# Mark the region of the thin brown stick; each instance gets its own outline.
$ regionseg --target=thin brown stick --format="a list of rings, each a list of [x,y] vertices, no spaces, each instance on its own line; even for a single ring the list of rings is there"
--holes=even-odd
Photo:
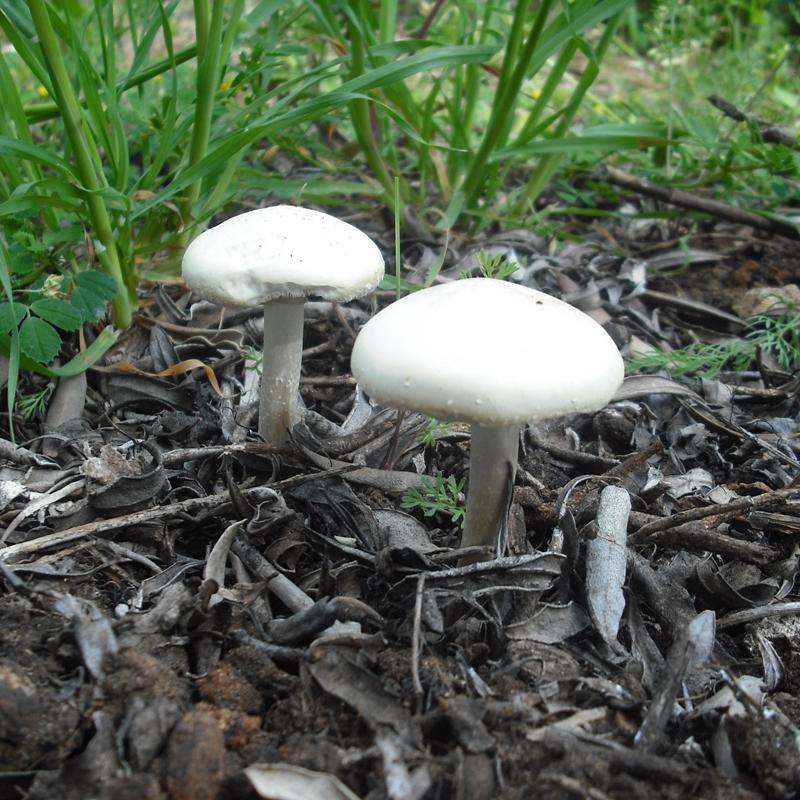
[[[746,511],[769,508],[781,504],[794,494],[800,492],[800,487],[790,487],[760,494],[754,497],[743,497],[732,501],[724,505],[714,505],[691,509],[658,519],[641,526],[628,539],[628,544],[640,544],[647,540],[652,534],[682,525],[688,522],[714,517],[718,518],[717,524],[733,516],[737,516]]]
[[[605,166],[604,177],[608,182],[621,187],[680,207],[703,212],[722,219],[779,235],[794,240],[800,240],[800,229],[792,224],[768,218],[716,200],[699,196],[679,189],[657,185],[646,179],[635,176],[611,166]]]
[[[422,708],[423,690],[419,673],[419,659],[421,635],[421,615],[425,578],[425,573],[420,573],[417,580],[413,626],[411,646],[411,663],[412,679],[416,700],[416,708],[417,712],[421,712]]]
[[[706,99],[725,115],[738,122],[747,122],[755,125],[758,129],[763,142],[781,144],[792,149],[798,149],[798,134],[790,129],[769,122],[755,115],[744,112],[732,103],[716,95],[711,95]]]
[[[756,621],[774,616],[793,616],[800,615],[800,602],[789,602],[757,607],[734,612],[728,614],[717,622],[717,630],[725,629],[734,626]]]
[[[111,518],[98,520],[27,541],[0,548],[0,559],[10,562],[22,556],[28,555],[86,537],[99,535],[122,528],[170,518],[182,515],[217,509],[231,502],[230,492],[226,492],[199,498],[192,498],[179,502],[147,509]],[[271,484],[269,488],[277,491],[299,485],[308,480],[344,472],[339,467],[308,475],[300,475]],[[263,492],[263,486],[241,490],[245,498]]]
[[[694,523],[686,523],[680,526],[651,534],[647,540],[648,544],[698,551],[707,551],[746,562],[763,566],[780,559],[780,552],[768,546],[735,538],[731,536],[713,531]]]
[[[165,467],[178,467],[186,462],[220,455],[242,453],[261,455],[268,455],[280,452],[280,448],[260,442],[244,442],[235,444],[198,447],[188,448],[179,448],[163,453],[162,460]]]

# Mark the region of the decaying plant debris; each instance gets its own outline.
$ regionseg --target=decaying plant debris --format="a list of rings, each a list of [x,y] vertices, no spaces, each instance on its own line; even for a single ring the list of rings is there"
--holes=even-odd
[[[368,798],[615,797],[790,798],[800,793],[800,647],[796,575],[800,520],[798,379],[761,355],[757,370],[701,380],[632,375],[606,410],[527,428],[507,528],[506,557],[459,567],[458,532],[447,513],[415,517],[400,510],[402,495],[428,475],[465,476],[467,439],[459,428],[429,430],[427,420],[372,407],[349,378],[348,359],[354,333],[374,310],[366,303],[308,305],[302,393],[307,409],[287,448],[259,445],[251,431],[258,395],[246,348],[259,346],[258,314],[196,304],[176,286],[153,288],[142,316],[102,370],[58,386],[47,421],[21,425],[24,447],[2,449],[3,542],[0,551],[0,795],[35,798]],[[742,320],[731,311],[733,298],[751,285],[781,286],[792,281],[775,240],[723,225],[680,251],[666,222],[637,222],[604,229],[594,244],[559,246],[516,230],[479,244],[522,264],[514,278],[573,302],[603,322],[622,348],[675,346],[742,334]],[[442,279],[477,268],[473,246],[454,242]],[[699,262],[681,273],[653,278],[645,263],[687,253]],[[406,242],[405,254],[425,272],[438,242]],[[452,343],[432,343],[446,360]]]

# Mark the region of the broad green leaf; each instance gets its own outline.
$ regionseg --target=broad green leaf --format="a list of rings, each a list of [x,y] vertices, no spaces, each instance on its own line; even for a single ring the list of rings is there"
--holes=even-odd
[[[72,225],[58,230],[45,232],[42,237],[43,243],[48,247],[56,246],[63,243],[81,242],[84,238],[84,230],[82,226],[78,225]]]
[[[21,321],[27,316],[27,309],[24,304],[16,302],[4,302],[0,304],[0,332],[7,334],[18,326]]]
[[[90,291],[102,299],[109,300],[113,298],[117,290],[117,285],[113,278],[101,272],[94,270],[78,273],[75,277],[75,281],[78,287]]]
[[[49,377],[72,377],[85,371],[95,364],[117,340],[121,332],[107,326],[99,335],[91,345],[71,359],[68,363],[62,366],[48,366],[23,355],[18,360],[17,369],[26,370]],[[0,332],[0,352],[10,354],[12,363],[19,348],[14,346],[19,337],[13,339],[8,335]],[[15,391],[13,397],[16,393],[16,384]]]
[[[32,271],[36,266],[35,261],[29,247],[20,245],[19,243],[12,243],[8,249],[9,270],[13,274],[20,275]]]
[[[77,287],[72,293],[70,300],[71,304],[80,314],[84,322],[94,321],[102,318],[106,312],[108,301],[93,291],[82,287]]]
[[[53,298],[44,298],[31,303],[31,310],[45,321],[62,330],[71,331],[77,330],[83,322],[83,314],[67,301]]]
[[[61,338],[55,329],[44,320],[33,317],[29,317],[21,326],[19,330],[19,341],[22,352],[30,358],[38,362],[47,363],[53,360],[60,350],[61,344]]]

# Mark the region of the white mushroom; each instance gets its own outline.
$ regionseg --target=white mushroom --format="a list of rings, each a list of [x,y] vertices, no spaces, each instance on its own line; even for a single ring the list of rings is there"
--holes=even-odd
[[[356,338],[351,361],[352,372],[367,393],[380,402],[401,409],[419,411],[442,420],[472,423],[469,487],[462,546],[493,545],[505,514],[516,470],[520,426],[525,423],[566,414],[598,410],[606,405],[623,380],[624,368],[619,351],[603,328],[583,312],[546,294],[509,282],[483,278],[454,281],[412,293],[384,309],[367,323]]]
[[[182,274],[190,288],[203,298],[225,305],[246,306],[264,303],[264,341],[259,420],[259,433],[266,442],[278,446],[285,443],[288,432],[296,421],[296,399],[299,386],[302,348],[304,300],[310,295],[343,302],[368,293],[376,287],[385,272],[381,252],[370,238],[353,226],[325,213],[293,206],[276,206],[252,211],[233,217],[206,231],[192,241],[183,256]]]

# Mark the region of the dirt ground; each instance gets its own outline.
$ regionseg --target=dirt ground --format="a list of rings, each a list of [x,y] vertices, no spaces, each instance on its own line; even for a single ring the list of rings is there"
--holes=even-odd
[[[450,516],[402,510],[401,497],[421,474],[466,476],[469,443],[463,425],[438,430],[421,442],[427,420],[371,406],[356,390],[348,368],[353,336],[374,310],[370,303],[308,305],[301,393],[309,413],[281,453],[257,443],[247,350],[260,342],[258,310],[224,310],[195,302],[180,285],[144,288],[141,317],[102,368],[58,387],[47,418],[17,423],[18,448],[4,448],[0,476],[0,800],[311,798],[591,798],[790,798],[800,796],[800,600],[795,583],[800,526],[800,374],[785,372],[765,354],[753,370],[706,379],[632,376],[606,410],[532,426],[524,432],[504,558],[464,567]],[[641,342],[662,348],[741,335],[746,290],[800,283],[797,243],[724,223],[696,225],[638,219],[576,224],[581,241],[553,241],[526,231],[499,231],[480,241],[454,237],[441,279],[476,270],[476,251],[488,248],[521,264],[513,279],[571,301],[604,324],[624,353]],[[590,556],[603,489],[620,486],[632,499],[621,575],[598,569]],[[406,261],[423,274],[440,243],[420,236],[402,243]],[[617,589],[625,605],[616,617],[600,600]],[[213,368],[224,398],[218,394],[192,358]],[[390,254],[391,234],[377,226],[370,232]],[[44,384],[29,376],[26,392]]]

